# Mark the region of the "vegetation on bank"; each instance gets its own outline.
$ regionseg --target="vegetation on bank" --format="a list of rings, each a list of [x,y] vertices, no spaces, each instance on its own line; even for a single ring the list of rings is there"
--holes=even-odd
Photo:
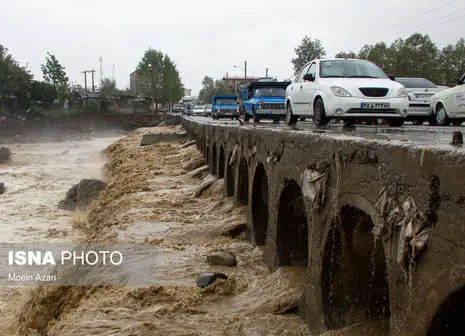
[[[62,65],[55,55],[47,53],[45,61],[41,66],[43,80],[35,80],[27,66],[20,65],[4,46],[0,45],[0,115],[10,114],[20,116],[44,116],[44,112],[55,115],[55,111],[60,110],[61,115],[66,110],[66,115],[87,112],[107,112],[115,102],[121,102],[135,94],[127,90],[119,90],[114,79],[104,78],[101,82],[97,93],[89,93],[89,97],[82,97],[84,89],[79,86],[71,87],[65,66]],[[147,106],[146,110],[150,110],[149,105],[155,103],[164,105],[179,101],[183,95],[184,91],[179,72],[176,65],[169,56],[149,47],[136,68],[138,93]]]

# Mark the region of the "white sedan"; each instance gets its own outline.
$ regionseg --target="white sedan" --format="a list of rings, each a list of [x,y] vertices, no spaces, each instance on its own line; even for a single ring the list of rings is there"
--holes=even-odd
[[[408,112],[409,103],[407,91],[403,85],[392,80],[375,64],[366,60],[354,59],[316,59],[306,64],[297,74],[294,81],[286,88],[286,123],[293,126],[299,118],[312,116],[315,124],[319,126],[324,126],[332,119],[341,119],[353,124],[357,120],[370,120],[385,119],[390,126],[401,126],[404,122]]]
[[[458,81],[458,85],[435,94],[430,99],[430,104],[432,108],[434,117],[437,125],[442,126],[446,126],[450,123],[456,126],[460,126],[464,120],[465,122],[465,75],[464,73]]]
[[[192,113],[195,116],[201,116],[206,115],[205,106],[201,105],[198,105],[194,106]]]

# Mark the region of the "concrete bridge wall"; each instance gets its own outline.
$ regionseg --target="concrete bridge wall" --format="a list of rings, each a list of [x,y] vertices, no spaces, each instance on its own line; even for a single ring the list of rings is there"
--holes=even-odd
[[[183,119],[183,125],[208,160],[212,174],[225,179],[225,195],[233,197],[237,206],[248,205],[248,227],[251,239],[256,245],[263,245],[265,261],[273,271],[282,266],[301,267],[306,274],[306,287],[299,310],[313,332],[322,332],[368,319],[389,321],[390,335],[451,335],[455,329],[463,331],[462,315],[465,299],[465,157],[458,151],[438,151],[371,141],[343,140],[327,135],[305,132],[204,124]]]

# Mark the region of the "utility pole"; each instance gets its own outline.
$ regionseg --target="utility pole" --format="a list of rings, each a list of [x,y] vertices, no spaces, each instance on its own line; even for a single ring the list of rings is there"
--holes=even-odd
[[[246,80],[247,77],[247,61],[245,61],[244,64],[244,76]]]
[[[102,82],[103,78],[103,67],[102,62],[103,64],[103,59],[100,55],[99,59],[100,65],[100,82]]]
[[[112,74],[113,80],[114,82],[115,80],[115,64],[113,64]]]
[[[88,72],[91,72],[92,76],[92,92],[95,92],[94,77],[95,70],[93,69]]]
[[[268,74],[269,68],[266,68],[266,77],[268,77]]]
[[[85,83],[84,88],[85,88],[85,92],[87,92],[87,73],[90,71],[85,70],[81,72],[84,74]]]

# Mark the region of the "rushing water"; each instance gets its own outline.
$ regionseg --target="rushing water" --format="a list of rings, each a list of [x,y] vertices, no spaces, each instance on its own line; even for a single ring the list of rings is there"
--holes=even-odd
[[[120,225],[112,229],[120,241],[132,242],[155,241],[158,247],[156,287],[143,289],[139,292],[126,288],[109,291],[97,291],[83,300],[77,308],[66,313],[49,335],[138,335],[185,335],[186,330],[191,330],[193,335],[310,335],[303,321],[292,312],[305,284],[305,269],[297,267],[283,267],[271,275],[263,261],[263,251],[243,241],[218,238],[219,233],[230,225],[245,221],[246,207],[233,209],[231,199],[222,199],[223,181],[217,181],[206,196],[198,198],[192,196],[201,181],[173,173],[183,164],[182,159],[200,154],[191,148],[167,147],[166,152],[139,148],[137,138],[127,142],[131,152],[137,150],[138,157],[129,171],[140,170],[132,178],[133,182],[139,175],[149,176],[155,167],[143,165],[150,159],[164,157],[165,161],[145,183],[154,187],[150,193],[134,192],[125,197],[125,204],[105,214],[104,219],[110,221],[113,216]],[[78,235],[71,227],[72,213],[58,209],[57,205],[69,188],[84,178],[102,178],[102,167],[105,161],[100,152],[119,138],[96,138],[89,141],[10,145],[13,163],[0,166],[0,181],[5,183],[8,192],[0,196],[0,211],[2,230],[0,242],[72,242]],[[212,270],[205,262],[206,256],[219,245],[238,255],[239,263],[237,268],[215,267],[216,271],[225,272],[237,281],[228,285],[220,286],[200,296],[195,285],[195,278],[199,272]],[[7,299],[10,289],[0,287],[0,328],[7,323],[9,308]],[[367,335],[370,325],[334,332],[334,335]],[[131,187],[117,183],[122,188]]]
[[[2,231],[0,237],[0,242],[7,243],[33,241],[45,242],[54,241],[68,241],[72,239],[70,230],[70,212],[58,209],[57,205],[60,199],[64,198],[67,191],[70,187],[84,178],[101,178],[101,169],[104,163],[104,159],[100,153],[104,149],[119,138],[96,138],[88,141],[32,144],[17,144],[8,146],[12,153],[12,163],[7,165],[0,165],[0,182],[4,182],[7,190],[0,198],[0,208]]]

